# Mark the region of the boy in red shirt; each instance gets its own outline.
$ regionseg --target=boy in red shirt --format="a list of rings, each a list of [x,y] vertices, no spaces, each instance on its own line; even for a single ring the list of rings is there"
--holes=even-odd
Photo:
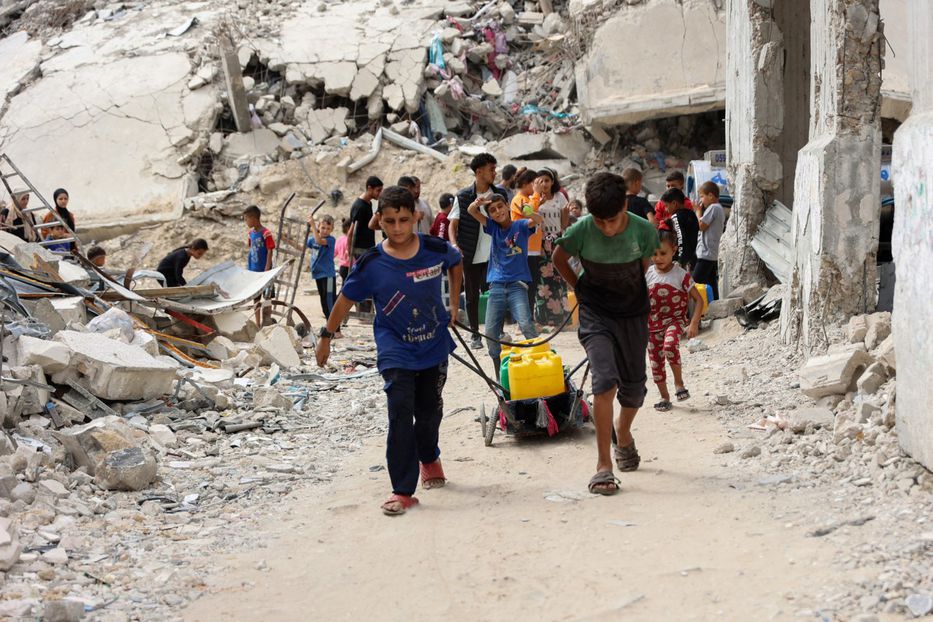
[[[450,222],[448,216],[453,207],[454,199],[453,195],[449,193],[443,193],[439,200],[439,205],[440,211],[437,215],[430,229],[430,235],[437,237],[449,242],[449,226]]]

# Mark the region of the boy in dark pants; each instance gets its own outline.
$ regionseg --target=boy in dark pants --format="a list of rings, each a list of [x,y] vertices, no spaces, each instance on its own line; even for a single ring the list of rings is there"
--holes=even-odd
[[[586,204],[590,213],[568,229],[558,241],[553,257],[554,265],[576,294],[579,306],[580,323],[579,338],[587,353],[591,370],[598,452],[597,471],[589,483],[589,492],[610,496],[620,490],[613,472],[610,450],[613,425],[613,399],[618,399],[622,411],[614,426],[617,438],[615,457],[619,471],[637,470],[640,460],[631,431],[632,423],[646,396],[646,355],[648,343],[648,315],[650,308],[645,272],[659,243],[657,231],[646,219],[627,213],[626,180],[612,173],[598,173],[587,182],[585,190]],[[571,257],[579,257],[585,272],[579,278],[569,264]]]
[[[444,486],[446,481],[439,457],[438,432],[443,412],[442,391],[446,381],[448,357],[455,347],[447,329],[457,315],[462,278],[462,255],[441,239],[414,233],[415,207],[413,195],[401,187],[390,187],[383,190],[378,208],[379,223],[386,236],[385,240],[359,258],[343,287],[325,327],[321,329],[316,355],[318,365],[323,366],[329,357],[331,340],[354,303],[371,297],[375,302],[376,316],[373,326],[377,350],[377,366],[385,382],[389,420],[386,457],[394,493],[380,506],[385,515],[400,515],[419,501],[413,496],[420,476],[424,489]],[[448,307],[442,302],[440,282],[444,271],[448,272],[450,297]]]

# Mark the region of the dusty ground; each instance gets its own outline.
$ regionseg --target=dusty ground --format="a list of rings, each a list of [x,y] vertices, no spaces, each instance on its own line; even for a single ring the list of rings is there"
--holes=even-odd
[[[641,471],[622,476],[623,493],[610,499],[588,495],[585,486],[596,462],[592,426],[567,437],[519,442],[497,432],[494,447],[484,448],[474,411],[451,415],[442,426],[443,459],[450,483],[445,489],[420,492],[422,505],[400,518],[385,518],[377,508],[389,489],[382,437],[367,438],[362,451],[348,455],[340,475],[331,484],[298,488],[258,523],[252,549],[215,558],[208,592],[183,613],[187,621],[244,620],[370,619],[395,620],[444,616],[448,619],[580,620],[640,619],[850,619],[851,612],[834,611],[844,587],[866,582],[874,570],[839,563],[854,541],[869,541],[890,528],[875,521],[860,527],[843,527],[823,539],[806,535],[840,509],[834,483],[778,487],[762,476],[763,462],[712,453],[729,435],[741,443],[759,440],[728,416],[736,407],[715,405],[736,381],[732,376],[736,362],[756,373],[756,360],[736,360],[715,350],[774,337],[764,331],[742,335],[738,326],[728,324],[705,337],[712,351],[687,357],[687,378],[695,398],[666,414],[642,410],[634,431],[643,459]],[[481,383],[457,365],[446,388],[446,411],[492,402]],[[583,355],[573,333],[565,333],[555,340],[561,354],[572,361]],[[770,382],[790,387],[795,366]],[[651,386],[647,403],[657,401],[656,390]]]

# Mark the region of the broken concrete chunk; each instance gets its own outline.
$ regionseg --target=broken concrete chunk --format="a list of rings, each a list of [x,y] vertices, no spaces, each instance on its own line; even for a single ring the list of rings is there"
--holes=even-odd
[[[68,367],[71,359],[71,350],[63,344],[58,342],[40,339],[23,335],[18,339],[17,348],[17,354],[19,365],[38,365],[48,374],[59,372]]]
[[[253,400],[253,409],[272,408],[287,411],[291,409],[293,405],[292,400],[281,394],[277,388],[273,387],[259,387],[254,391]]]
[[[891,314],[888,312],[879,312],[867,316],[868,327],[865,338],[865,345],[867,350],[872,351],[891,334]]]
[[[222,335],[216,335],[207,345],[207,349],[212,358],[219,361],[223,361],[231,358],[237,354],[238,350],[232,340]]]
[[[19,559],[21,551],[21,547],[19,543],[10,518],[0,517],[0,571],[5,572],[11,569]]]
[[[276,325],[263,328],[255,339],[259,352],[264,356],[264,364],[276,363],[284,368],[297,367],[301,362],[300,356],[296,349],[293,339],[288,330],[282,326]]]
[[[889,335],[878,347],[874,354],[878,360],[882,362],[896,372],[896,354],[893,335]]]
[[[270,157],[275,155],[279,141],[278,136],[271,130],[263,128],[246,133],[237,133],[229,135],[222,151],[222,155],[232,161],[245,157]]]
[[[219,334],[234,341],[245,342],[252,342],[258,330],[257,326],[247,313],[239,311],[232,311],[215,315],[210,317],[211,322]]]
[[[48,493],[55,497],[60,498],[67,497],[69,493],[63,484],[55,480],[46,479],[48,480],[42,480],[37,484],[40,491]]]
[[[848,343],[855,344],[863,343],[868,330],[868,320],[866,315],[860,315],[850,318],[847,328],[847,333]]]
[[[741,298],[727,298],[718,300],[710,303],[705,317],[710,320],[723,319],[731,317],[744,306],[743,302]]]
[[[156,398],[171,392],[176,371],[175,367],[155,358],[141,348],[94,333],[81,333],[74,331],[60,331],[54,338],[68,347],[73,353],[71,367],[65,373],[77,372],[89,391],[99,398],[111,400],[144,400]]]
[[[804,432],[809,428],[817,428],[832,429],[835,421],[835,416],[832,410],[825,407],[818,406],[799,409],[790,413],[788,417],[789,423],[789,428],[794,432],[799,434]]]
[[[856,380],[871,363],[872,359],[864,349],[856,347],[848,350],[811,358],[799,372],[801,388],[804,394],[814,399],[832,395],[842,395],[854,389]]]
[[[167,425],[161,424],[152,424],[149,428],[148,432],[150,436],[155,442],[164,447],[170,448],[175,447],[177,443],[177,439],[175,434]]]
[[[77,622],[85,616],[85,606],[83,602],[71,599],[62,599],[60,600],[50,600],[45,602],[43,609],[43,620],[46,622]]]
[[[61,429],[53,434],[62,444],[76,466],[85,468],[90,475],[94,475],[97,467],[110,452],[137,446],[141,441],[140,436],[144,433],[133,430],[122,418],[115,416],[107,416],[96,419],[88,424]]]
[[[888,379],[884,364],[876,362],[870,365],[858,378],[856,384],[859,393],[865,395],[871,395],[877,392],[878,390]]]
[[[491,97],[500,97],[503,93],[502,89],[499,84],[496,80],[492,78],[486,82],[482,86],[482,92]]]
[[[264,176],[259,183],[260,192],[265,195],[270,195],[288,187],[291,182],[286,175],[277,175],[273,174]]]
[[[95,480],[103,487],[109,490],[129,490],[134,491],[141,490],[147,487],[155,480],[157,473],[157,465],[153,456],[147,451],[140,447],[131,447],[108,453],[105,459],[98,464],[95,474]]]
[[[747,305],[764,295],[766,290],[759,283],[751,283],[735,289],[728,294],[727,298],[740,299],[743,303],[743,305]]]

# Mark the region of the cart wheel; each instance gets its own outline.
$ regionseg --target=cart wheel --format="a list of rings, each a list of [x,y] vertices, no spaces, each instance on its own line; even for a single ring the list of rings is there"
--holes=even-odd
[[[271,300],[271,318],[274,323],[281,323],[289,326],[293,326],[300,337],[306,337],[311,331],[311,324],[307,317],[298,307],[279,300]]]
[[[485,446],[490,447],[492,444],[495,431],[498,421],[497,415],[495,418],[487,420],[484,432],[484,438]]]
[[[488,418],[486,412],[485,404],[481,404],[478,418],[481,426],[482,436],[485,438],[487,431],[488,422]]]
[[[586,422],[590,420],[590,408],[588,403],[585,399],[580,402],[581,413],[583,422]]]

